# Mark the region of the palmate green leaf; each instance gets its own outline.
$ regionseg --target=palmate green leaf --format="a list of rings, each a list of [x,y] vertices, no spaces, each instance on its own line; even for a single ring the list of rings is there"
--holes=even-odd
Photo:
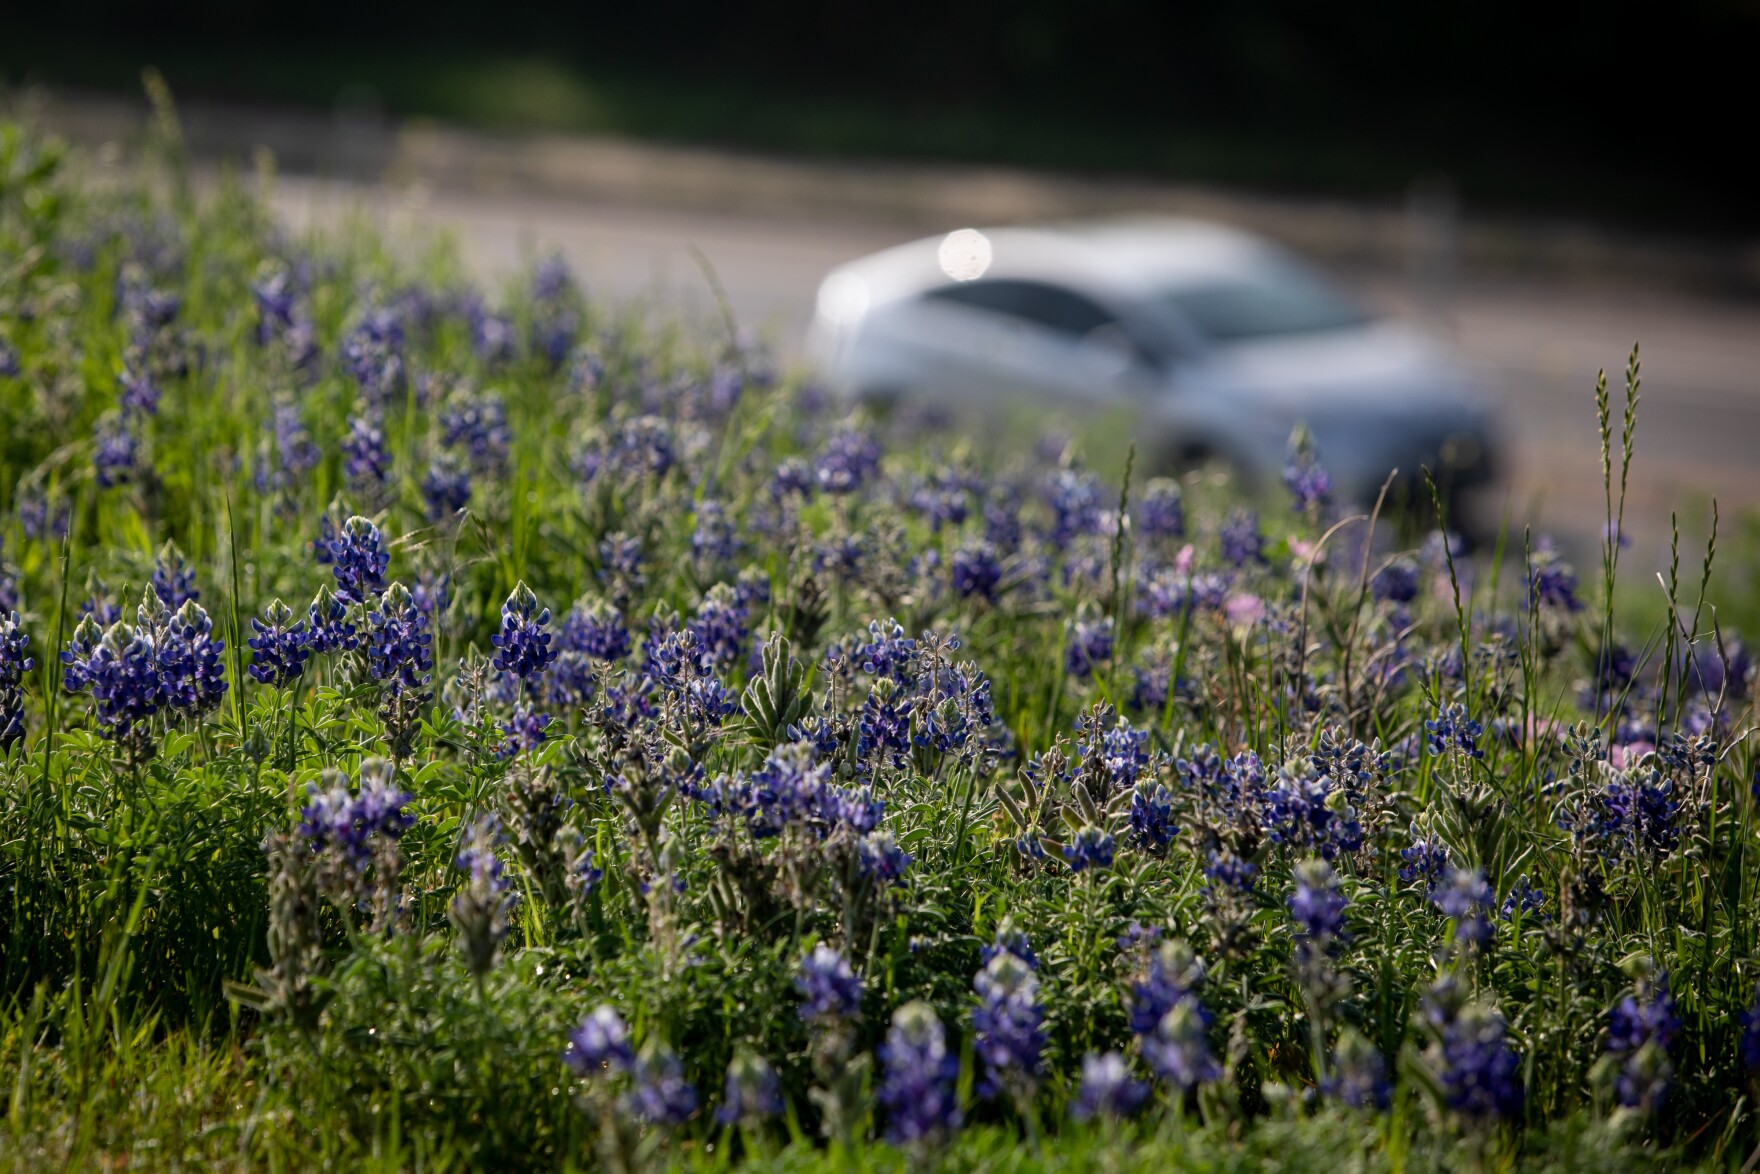
[[[753,744],[766,751],[786,740],[788,730],[811,712],[812,702],[808,686],[809,674],[806,668],[795,660],[789,639],[777,636],[768,641],[763,648],[761,669],[748,684],[742,699],[745,731]]]

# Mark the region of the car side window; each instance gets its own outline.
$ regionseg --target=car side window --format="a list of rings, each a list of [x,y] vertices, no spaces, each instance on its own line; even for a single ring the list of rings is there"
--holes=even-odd
[[[975,281],[943,287],[929,293],[930,298],[974,307],[1017,319],[1070,337],[1081,338],[1101,328],[1117,324],[1116,316],[1088,298],[1052,284],[1025,280],[996,279]]]

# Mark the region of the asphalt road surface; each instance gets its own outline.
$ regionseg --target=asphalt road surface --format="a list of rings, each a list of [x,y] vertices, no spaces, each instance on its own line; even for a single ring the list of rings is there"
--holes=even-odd
[[[1715,495],[1725,518],[1760,509],[1760,305],[1610,283],[1463,280],[1443,297],[1417,297],[1405,273],[1341,272],[1337,276],[1387,312],[1415,318],[1452,343],[1479,372],[1501,406],[1508,447],[1507,504],[1513,516],[1582,543],[1599,538],[1603,514],[1599,442],[1594,423],[1593,388],[1597,368],[1606,368],[1617,398],[1628,352],[1635,341],[1642,344],[1642,397],[1627,526],[1637,536],[1632,560],[1658,564],[1665,555],[1670,510],[1682,511],[1684,545],[1702,545],[1707,501]],[[449,232],[474,275],[492,286],[538,255],[560,248],[594,297],[646,303],[660,313],[707,320],[715,312],[709,288],[689,249],[700,249],[718,274],[741,325],[761,332],[784,358],[798,350],[819,278],[837,263],[922,234],[869,219],[709,213],[550,197],[386,188],[286,177],[278,181],[275,206],[290,228],[328,230],[357,214],[414,237]]]

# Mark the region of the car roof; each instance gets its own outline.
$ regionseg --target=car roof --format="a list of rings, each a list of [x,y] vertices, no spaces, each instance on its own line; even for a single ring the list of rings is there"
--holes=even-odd
[[[1273,245],[1251,234],[1202,221],[1164,218],[1069,223],[1042,226],[958,230],[885,250],[840,267],[835,275],[861,278],[870,304],[903,298],[955,283],[940,261],[944,243],[981,248],[987,258],[980,271],[983,278],[1025,278],[1062,283],[1103,295],[1126,297],[1222,277],[1265,264],[1279,253]]]

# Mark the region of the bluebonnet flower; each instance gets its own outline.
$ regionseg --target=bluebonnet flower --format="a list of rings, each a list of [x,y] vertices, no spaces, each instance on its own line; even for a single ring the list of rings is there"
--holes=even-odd
[[[1519,914],[1525,918],[1545,917],[1544,911],[1548,902],[1548,897],[1545,891],[1531,884],[1525,872],[1510,889],[1500,909],[1500,917],[1504,920],[1509,920]]]
[[[504,402],[498,394],[489,392],[479,396],[461,390],[453,394],[440,414],[442,442],[446,447],[463,449],[472,468],[486,474],[497,472],[506,465],[511,438]]]
[[[508,915],[518,900],[504,874],[504,865],[495,850],[503,838],[499,818],[485,812],[470,825],[453,865],[467,877],[454,896],[449,909],[449,917],[458,934],[458,941],[468,969],[475,976],[481,977],[493,967],[500,944],[509,930]]]
[[[166,702],[152,633],[119,621],[108,629],[87,658],[69,664],[68,681],[78,678],[80,687],[89,688],[106,736],[119,739],[157,714]],[[76,630],[76,644],[82,637]]]
[[[1110,661],[1113,651],[1113,622],[1110,616],[1097,619],[1076,619],[1072,624],[1070,638],[1066,648],[1065,667],[1067,673],[1082,679],[1092,676],[1098,667]]]
[[[274,426],[275,448],[284,485],[296,484],[321,462],[321,451],[302,421],[298,407],[292,403],[278,403],[274,409]]]
[[[1376,600],[1406,605],[1416,599],[1419,589],[1418,573],[1416,567],[1406,559],[1398,559],[1379,569],[1371,583],[1371,593]]]
[[[858,720],[856,754],[863,771],[872,771],[875,767],[888,764],[901,769],[912,743],[910,723],[911,699],[893,678],[880,677],[870,688]]]
[[[974,1050],[984,1072],[979,1094],[988,1098],[1005,1091],[1019,1099],[1029,1098],[1038,1080],[1047,1037],[1043,1027],[1043,1012],[1038,1003],[1038,980],[1030,963],[1005,950],[992,954],[973,981],[980,1002],[973,1012]]]
[[[308,610],[309,646],[312,651],[322,653],[344,652],[353,650],[358,644],[357,626],[348,621],[348,612],[344,602],[327,585],[320,588]]]
[[[986,965],[995,957],[1004,953],[1011,954],[1035,971],[1039,968],[1039,962],[1027,936],[1024,932],[1007,928],[1005,923],[1005,927],[998,930],[992,943],[980,948],[980,965]]]
[[[1062,853],[1072,872],[1079,873],[1091,868],[1101,870],[1111,868],[1114,862],[1115,844],[1113,836],[1097,827],[1087,826],[1080,829],[1072,840],[1064,846]]]
[[[632,589],[645,583],[643,550],[639,540],[620,531],[607,536],[600,542],[601,577],[624,589]]]
[[[59,660],[65,667],[62,687],[69,693],[81,692],[89,683],[89,666],[108,628],[88,610],[82,617],[69,639],[68,647],[59,654]]]
[[[393,783],[391,770],[385,761],[370,759],[362,762],[357,793],[350,794],[345,776],[336,771],[325,771],[325,789],[309,783],[295,834],[319,860],[319,884],[341,907],[350,908],[368,896],[371,879],[377,879],[377,923],[382,927],[395,910],[394,888],[401,865],[398,844],[415,819],[407,809],[412,797]]]
[[[871,437],[857,430],[845,428],[832,434],[817,457],[814,472],[817,486],[825,492],[836,495],[848,494],[860,488],[877,473],[881,455],[879,446]]]
[[[885,1042],[876,1050],[883,1070],[876,1098],[886,1116],[886,1136],[894,1144],[929,1143],[958,1128],[962,1119],[954,1089],[959,1070],[959,1059],[947,1047],[944,1030],[933,1009],[926,1003],[914,1000],[895,1011]]]
[[[1143,1057],[1159,1080],[1182,1093],[1189,1092],[1200,1085],[1220,1079],[1222,1072],[1210,1049],[1206,1035],[1209,1017],[1194,994],[1186,994],[1161,1018],[1153,1034],[1142,1036]]]
[[[1486,913],[1494,904],[1495,895],[1480,871],[1457,868],[1452,870],[1447,883],[1432,889],[1430,900],[1444,915],[1456,923],[1455,938],[1458,943],[1481,945],[1490,940],[1494,933]]]
[[[385,593],[377,609],[369,613],[368,668],[373,679],[388,684],[394,693],[414,692],[426,686],[432,666],[431,637],[426,618],[414,604],[409,592],[402,584],[394,584]]]
[[[1052,511],[1052,523],[1047,539],[1054,548],[1063,549],[1078,537],[1095,533],[1099,527],[1101,503],[1101,490],[1098,478],[1093,474],[1067,468],[1059,470],[1047,477],[1043,490],[1046,503]]]
[[[251,626],[256,635],[246,641],[254,654],[248,672],[258,682],[280,687],[289,684],[303,674],[310,651],[310,634],[305,621],[295,619],[295,614],[281,599],[276,599],[266,608],[262,618],[252,617]]]
[[[1173,568],[1160,568],[1151,574],[1143,585],[1138,607],[1147,616],[1158,619],[1182,617],[1195,611],[1216,611],[1221,609],[1228,597],[1230,581],[1227,576],[1216,573],[1192,573]]]
[[[381,594],[385,589],[384,573],[391,561],[378,527],[367,518],[356,515],[350,517],[339,531],[324,542],[324,561],[331,563],[337,586],[336,597],[344,604],[365,603]]]
[[[1308,860],[1295,868],[1296,889],[1288,900],[1288,907],[1301,935],[1316,948],[1323,950],[1344,936],[1344,913],[1348,902],[1341,890],[1341,882],[1332,867],[1323,860]]]
[[[16,351],[6,344],[4,340],[0,340],[0,378],[15,378],[21,373],[22,368]]]
[[[1160,943],[1149,956],[1146,967],[1141,976],[1133,981],[1131,990],[1129,1024],[1134,1034],[1143,1037],[1153,1034],[1163,1018],[1180,1000],[1191,994],[1202,980],[1205,969],[1202,962],[1184,941],[1172,940]],[[1138,940],[1153,943],[1159,938],[1160,930],[1150,926]]]
[[[1433,1058],[1446,1107],[1468,1118],[1479,1120],[1514,1119],[1521,1114],[1524,1097],[1520,1076],[1521,1060],[1507,1045],[1504,1020],[1495,1010],[1481,1006],[1457,1007],[1453,996],[1438,1000],[1426,999],[1426,1012],[1439,1031]]]
[[[915,661],[917,641],[906,636],[902,627],[895,619],[871,621],[869,625],[869,642],[857,646],[853,659],[863,672],[876,677],[888,678],[902,682],[910,677]]]
[[[803,458],[789,456],[778,464],[771,478],[769,490],[772,501],[779,504],[791,498],[811,500],[816,484],[815,470]]]
[[[472,491],[470,471],[449,454],[441,453],[434,457],[422,482],[422,491],[429,519],[436,522],[455,515],[469,504]]]
[[[188,601],[198,599],[200,594],[195,584],[195,572],[175,544],[169,541],[160,549],[151,578],[151,586],[168,607],[175,610]]]
[[[727,668],[740,662],[750,631],[750,622],[746,609],[739,604],[730,585],[722,583],[711,588],[687,626],[696,636],[707,658],[719,667]]]
[[[1148,730],[1135,728],[1122,718],[1114,720],[1116,711],[1102,702],[1077,720],[1078,754],[1091,787],[1096,780],[1100,785],[1095,791],[1097,799],[1133,788],[1151,762]]]
[[[157,414],[161,396],[160,391],[153,381],[150,372],[136,372],[126,368],[118,376],[118,384],[120,391],[119,405],[124,416],[153,416]]]
[[[1606,1052],[1620,1064],[1614,1090],[1621,1106],[1652,1112],[1659,1106],[1673,1071],[1667,1053],[1681,1025],[1670,990],[1668,972],[1646,968],[1635,984],[1634,990],[1610,1011]]]
[[[956,594],[963,598],[977,597],[994,603],[1002,577],[1002,568],[995,547],[987,541],[977,541],[961,547],[953,554],[950,564],[951,584]]]
[[[502,757],[509,758],[535,750],[543,744],[553,719],[549,714],[534,711],[528,707],[520,706],[499,728],[505,738],[500,751]]]
[[[1527,571],[1527,587],[1533,606],[1575,612],[1582,610],[1583,604],[1577,594],[1578,581],[1574,570],[1549,543],[1544,540],[1531,559]]]
[[[754,838],[767,838],[778,835],[787,827],[807,824],[825,814],[830,766],[816,763],[814,749],[807,743],[788,743],[774,747],[760,769],[743,778],[721,780],[716,789],[721,809],[742,817]]]
[[[480,297],[473,294],[466,299],[464,306],[466,319],[475,353],[486,366],[495,366],[509,361],[514,355],[516,337],[513,324],[507,316],[489,310]]]
[[[348,419],[348,431],[340,445],[344,460],[344,470],[349,482],[359,490],[369,492],[384,484],[389,478],[390,460],[382,424],[375,413],[351,415]]]
[[[1362,830],[1343,790],[1334,786],[1331,779],[1287,770],[1281,773],[1276,786],[1264,792],[1262,799],[1264,824],[1270,840],[1292,847],[1317,851],[1328,860],[1356,851],[1362,845]]]
[[[724,1127],[743,1125],[749,1128],[769,1119],[781,1116],[785,1109],[780,1080],[772,1066],[763,1058],[748,1051],[740,1051],[731,1061],[727,1071],[723,1103],[716,1113],[716,1121]]]
[[[1386,1110],[1391,1102],[1392,1085],[1388,1075],[1386,1062],[1379,1049],[1355,1029],[1346,1028],[1341,1033],[1334,1051],[1332,1069],[1322,1086],[1324,1092],[1354,1108]]]
[[[529,682],[552,664],[560,651],[551,647],[555,635],[547,630],[550,620],[550,610],[541,607],[536,597],[522,579],[503,604],[500,631],[491,637],[491,644],[499,650],[493,660],[494,667]]]
[[[225,647],[225,641],[213,638],[211,618],[192,598],[170,617],[157,641],[156,651],[161,688],[167,703],[173,708],[190,715],[201,715],[218,707],[228,687],[221,656]]]
[[[28,655],[29,635],[23,629],[16,611],[0,610],[0,755],[22,740],[24,735],[24,697],[22,682],[34,666],[34,660]]]
[[[1172,796],[1165,786],[1157,782],[1152,786],[1144,781],[1133,788],[1129,816],[1129,825],[1133,841],[1138,848],[1156,855],[1165,853],[1179,829],[1173,822]]]
[[[859,1016],[863,985],[845,957],[831,946],[821,943],[802,959],[794,986],[802,997],[800,1017],[809,1023],[823,1026],[841,1024]]]
[[[699,559],[711,562],[731,562],[737,558],[742,546],[735,523],[721,504],[711,499],[698,503],[691,541],[692,550]]]
[[[685,1123],[695,1112],[699,1102],[695,1087],[684,1078],[682,1063],[673,1051],[649,1045],[633,1066],[631,1087],[623,1102],[625,1107],[635,1118],[649,1124],[675,1126]]]
[[[341,348],[343,366],[356,380],[369,404],[382,405],[388,403],[404,386],[406,375],[402,354],[404,341],[403,324],[398,314],[388,308],[364,310],[344,339]]]
[[[1741,1029],[1739,1048],[1742,1061],[1750,1074],[1760,1074],[1760,984],[1757,984],[1754,1001],[1748,1010],[1739,1013],[1738,1019]]]
[[[1177,482],[1164,478],[1155,478],[1148,483],[1138,504],[1136,521],[1139,532],[1149,538],[1177,538],[1185,535],[1185,520],[1181,490]]]
[[[1421,882],[1425,885],[1427,892],[1434,892],[1449,865],[1449,854],[1447,848],[1437,839],[1421,834],[1415,824],[1411,830],[1412,842],[1409,847],[1401,850],[1400,855],[1408,863],[1398,871],[1399,880],[1406,883]]]
[[[1477,760],[1485,756],[1477,743],[1483,728],[1479,722],[1470,718],[1464,705],[1460,703],[1453,703],[1440,708],[1436,719],[1425,722],[1431,754],[1442,755],[1454,749]]]
[[[860,874],[871,879],[880,887],[896,886],[902,883],[905,871],[914,859],[899,846],[893,834],[886,830],[876,830],[861,840],[858,854]]]
[[[1333,485],[1331,476],[1320,463],[1311,432],[1304,426],[1299,426],[1291,439],[1290,446],[1282,474],[1284,485],[1291,495],[1295,508],[1302,511],[1327,504],[1330,500]]]
[[[583,600],[577,602],[563,622],[559,634],[562,647],[567,650],[577,651],[601,662],[614,662],[627,656],[631,650],[631,635],[621,612],[607,602]]]
[[[1135,1115],[1147,1101],[1151,1090],[1147,1083],[1134,1079],[1122,1054],[1113,1051],[1102,1054],[1089,1053],[1083,1057],[1080,1091],[1071,1108],[1071,1116],[1078,1120],[1103,1119],[1124,1119]]]
[[[137,441],[125,422],[115,417],[107,417],[99,422],[94,434],[95,447],[93,459],[97,485],[101,488],[109,488],[132,481],[139,471]]]
[[[625,1071],[634,1066],[635,1057],[626,1025],[613,1007],[601,1004],[568,1034],[563,1054],[564,1061],[579,1076],[592,1077],[608,1071]]]
[[[1252,891],[1257,869],[1253,863],[1226,851],[1212,851],[1203,871],[1208,882],[1242,893],[1248,893]]]
[[[1244,567],[1250,563],[1264,563],[1263,538],[1259,529],[1259,520],[1255,511],[1238,509],[1230,513],[1222,525],[1219,534],[1222,555],[1225,561],[1236,567]]]

